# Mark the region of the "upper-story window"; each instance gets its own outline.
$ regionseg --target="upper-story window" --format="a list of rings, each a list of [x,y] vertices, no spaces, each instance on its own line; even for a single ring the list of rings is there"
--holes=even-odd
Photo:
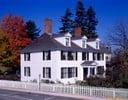
[[[62,51],[61,52],[61,60],[68,60],[68,52]]]
[[[66,46],[70,46],[70,41],[69,37],[66,37]]]
[[[82,52],[82,60],[89,60],[89,52]]]
[[[61,51],[61,60],[77,60],[77,52],[72,52],[68,51],[70,52],[65,51]]]
[[[24,56],[24,61],[30,61],[30,53],[25,53]]]
[[[97,60],[97,53],[93,53],[93,60]]]
[[[93,60],[104,60],[104,54],[102,53],[93,53]]]
[[[68,60],[77,60],[77,52],[68,52]]]
[[[43,60],[51,60],[51,52],[49,51],[43,51]]]
[[[84,38],[82,41],[82,47],[85,48],[86,42]]]

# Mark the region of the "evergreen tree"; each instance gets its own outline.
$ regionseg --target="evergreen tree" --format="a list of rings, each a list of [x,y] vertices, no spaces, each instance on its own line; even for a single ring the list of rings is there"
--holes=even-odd
[[[80,0],[79,0],[77,4],[76,12],[76,16],[74,22],[74,28],[77,27],[81,27],[82,31],[82,35],[86,35],[87,31],[87,21],[86,10],[85,10],[83,2]]]
[[[89,7],[87,11],[87,37],[90,38],[97,38],[98,36],[96,33],[96,27],[98,23],[98,21],[97,21],[95,12],[92,7]]]
[[[72,14],[69,8],[67,8],[64,16],[63,15],[61,19],[62,27],[58,30],[60,30],[60,33],[72,32],[72,24],[73,22],[71,18],[72,16]]]
[[[34,21],[29,20],[29,21],[26,22],[26,31],[29,37],[30,38],[32,39],[30,40],[35,40],[39,35],[40,30],[38,29]]]

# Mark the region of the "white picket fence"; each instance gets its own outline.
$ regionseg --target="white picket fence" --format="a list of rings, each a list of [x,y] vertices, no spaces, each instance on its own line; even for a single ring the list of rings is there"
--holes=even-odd
[[[16,81],[12,81],[0,80],[0,87],[20,89],[24,89],[28,90],[37,91],[47,92],[62,93],[75,95],[90,96],[96,97],[111,98],[120,98],[122,100],[128,100],[128,89],[117,89],[111,88],[95,87],[84,86],[70,85],[51,84],[37,83],[22,82]]]

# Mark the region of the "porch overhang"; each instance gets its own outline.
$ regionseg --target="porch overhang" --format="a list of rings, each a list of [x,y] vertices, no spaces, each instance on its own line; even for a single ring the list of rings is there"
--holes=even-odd
[[[85,66],[97,66],[98,64],[94,61],[85,61],[80,65]]]

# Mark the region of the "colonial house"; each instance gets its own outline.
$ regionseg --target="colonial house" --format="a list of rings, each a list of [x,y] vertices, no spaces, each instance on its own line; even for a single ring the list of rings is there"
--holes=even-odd
[[[78,80],[84,80],[89,77],[101,76],[105,77],[106,65],[107,60],[110,55],[110,51],[104,46],[101,43],[99,38],[95,39],[89,39],[85,36],[81,36],[81,28],[75,28],[75,36],[73,36],[69,33],[62,34],[53,34],[52,31],[52,21],[47,19],[45,22],[45,29],[44,34],[21,51],[21,81],[29,81],[38,80],[36,81],[43,80],[51,80],[55,82],[70,83],[74,83]]]

